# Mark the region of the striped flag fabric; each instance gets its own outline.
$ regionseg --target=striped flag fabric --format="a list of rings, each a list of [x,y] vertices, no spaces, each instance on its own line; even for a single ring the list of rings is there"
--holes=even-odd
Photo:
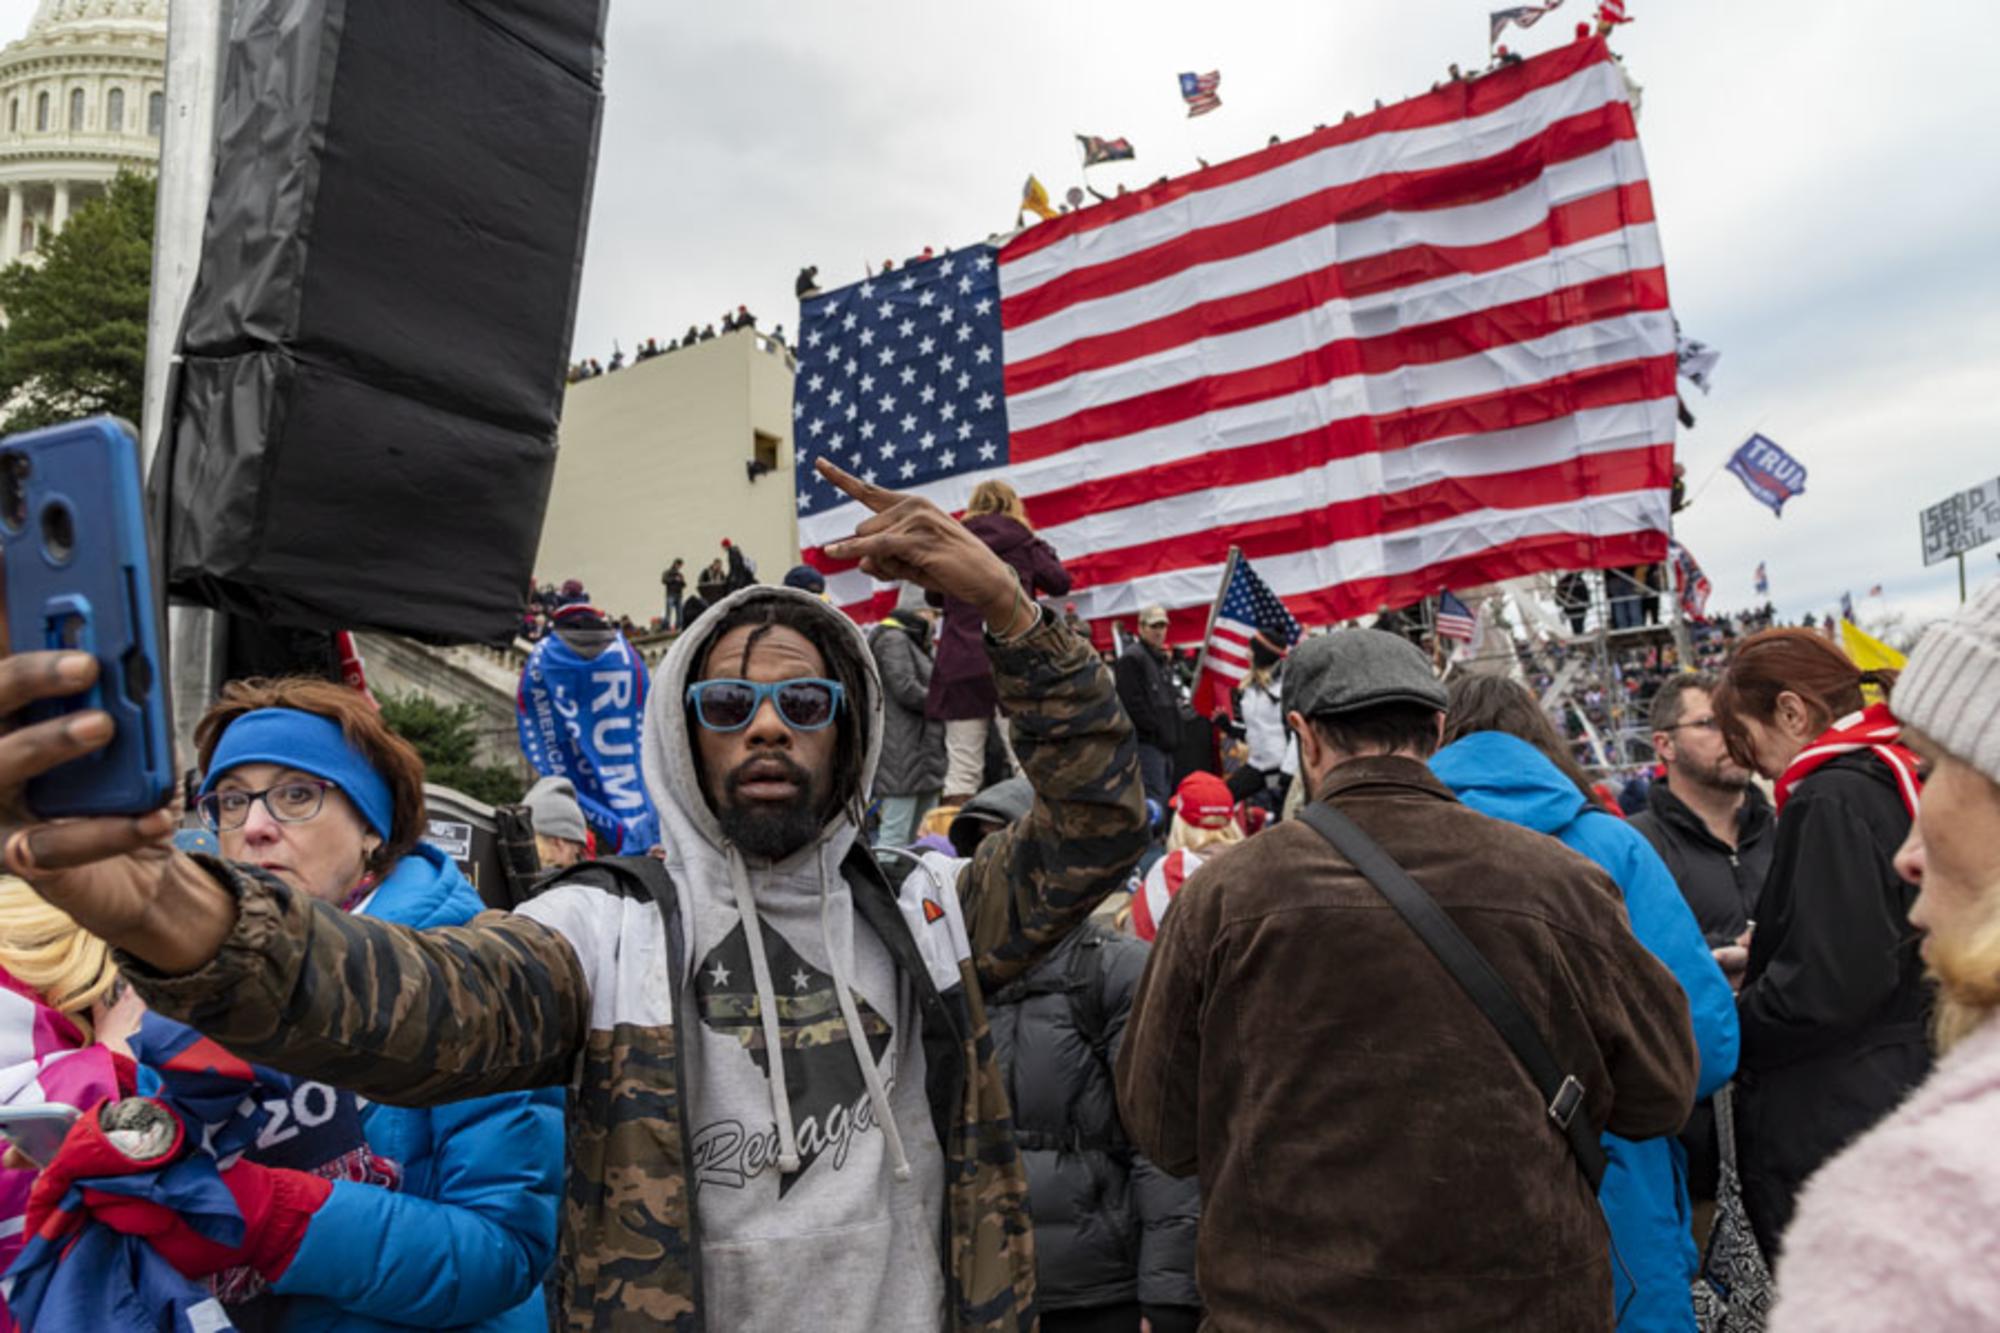
[[[1280,650],[1294,646],[1304,630],[1240,552],[1232,550],[1221,592],[1213,607],[1199,662],[1192,706],[1204,717],[1230,711],[1229,698],[1251,669],[1251,641],[1259,633]]]
[[[1673,587],[1679,598],[1682,609],[1688,619],[1698,622],[1707,621],[1706,607],[1713,588],[1711,582],[1687,548],[1676,542],[1670,545]]]
[[[1470,643],[1478,630],[1477,617],[1463,601],[1450,591],[1443,591],[1439,597],[1434,628],[1438,638]]]
[[[1537,23],[1544,15],[1560,6],[1563,0],[1551,0],[1546,4],[1513,6],[1491,12],[1489,16],[1490,35],[1489,45],[1497,44],[1507,25],[1511,23],[1525,30]]]
[[[960,511],[981,479],[1006,478],[1073,574],[1073,598],[1103,643],[1111,620],[1157,602],[1170,610],[1173,643],[1199,643],[1232,546],[1241,550],[1296,619],[1325,624],[1415,602],[1438,591],[1546,571],[1651,563],[1665,558],[1675,423],[1676,341],[1654,211],[1624,83],[1601,40],[1585,40],[1215,167],[1039,224],[999,246],[978,245],[804,301],[794,407],[803,557],[827,574],[831,599],[865,621],[888,612],[896,592],[822,552],[866,515],[810,470],[816,456]]]
[[[1188,107],[1188,114],[1190,118],[1202,115],[1219,108],[1221,104],[1217,91],[1220,77],[1219,71],[1211,71],[1205,74],[1183,72],[1178,76],[1182,96]]]

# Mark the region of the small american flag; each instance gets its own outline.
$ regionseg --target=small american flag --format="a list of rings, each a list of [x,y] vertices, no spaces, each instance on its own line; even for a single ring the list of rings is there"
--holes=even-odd
[[[1435,632],[1439,638],[1471,643],[1478,629],[1477,617],[1465,603],[1450,591],[1444,591],[1439,598],[1435,624]]]
[[[959,512],[980,480],[1006,479],[1072,575],[1078,611],[1108,643],[1110,622],[1154,603],[1168,608],[1175,642],[1200,641],[1232,548],[1239,548],[1294,617],[1324,624],[1412,604],[1439,591],[1544,571],[1626,566],[1665,559],[1675,420],[1675,333],[1653,208],[1625,85],[1603,42],[1591,39],[1024,230],[998,247],[978,245],[804,301],[794,404],[803,558],[826,573],[831,600],[865,622],[892,610],[897,590],[822,551],[868,515],[811,472],[816,456]]]
[[[1282,650],[1294,645],[1302,633],[1301,626],[1240,553],[1232,552],[1228,575],[1214,608],[1207,638],[1203,646],[1193,702],[1196,711],[1211,717],[1219,709],[1227,711],[1230,692],[1240,684],[1251,667],[1251,641],[1258,633]]]
[[[1179,75],[1181,93],[1189,108],[1188,113],[1190,118],[1205,114],[1218,108],[1221,104],[1217,91],[1220,77],[1218,70],[1202,74],[1184,72]]]

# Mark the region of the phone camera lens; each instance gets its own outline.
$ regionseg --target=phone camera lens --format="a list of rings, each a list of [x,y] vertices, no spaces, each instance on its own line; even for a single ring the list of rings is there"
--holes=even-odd
[[[41,533],[43,549],[50,560],[57,565],[66,564],[74,553],[75,539],[73,517],[68,507],[60,502],[51,502],[43,507],[41,514]]]
[[[28,506],[26,485],[31,469],[29,456],[17,450],[10,450],[0,454],[0,523],[10,532],[19,532],[26,525]]]

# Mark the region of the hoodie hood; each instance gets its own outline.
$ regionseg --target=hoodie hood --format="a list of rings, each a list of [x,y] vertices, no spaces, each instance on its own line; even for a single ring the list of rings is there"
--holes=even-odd
[[[847,700],[863,739],[858,752],[841,756],[847,762],[860,764],[858,791],[871,791],[880,751],[883,717],[882,691],[873,656],[857,624],[813,594],[792,588],[752,585],[717,601],[678,639],[655,672],[649,694],[642,743],[642,765],[648,793],[661,817],[671,868],[675,860],[705,848],[708,855],[722,856],[726,846],[719,822],[709,806],[698,776],[685,705],[686,691],[718,630],[737,607],[766,602],[789,602],[806,609],[847,646],[864,677],[865,698]],[[773,869],[782,871],[815,857],[817,850],[838,843],[836,860],[853,845],[864,810],[837,810],[822,826],[818,839]]]
[[[697,1068],[696,1113],[714,1122],[755,1123],[767,1105],[777,1130],[777,1165],[782,1176],[797,1177],[838,1107],[795,1107],[783,1012],[827,994],[837,1007],[846,1045],[897,1181],[908,1182],[914,1174],[870,1033],[889,1032],[880,1015],[895,1008],[894,965],[880,940],[866,940],[841,865],[855,844],[878,762],[883,720],[882,690],[872,654],[858,626],[811,592],[754,584],[720,600],[677,641],[655,673],[641,741],[646,785],[661,818],[668,873],[674,881],[690,953],[690,993],[675,998],[687,1003]],[[781,861],[752,863],[723,833],[701,787],[684,699],[691,678],[724,624],[738,608],[790,603],[840,643],[859,682],[848,701],[861,744],[836,747],[836,763],[859,764],[855,798],[827,816],[815,838]],[[869,1018],[864,1020],[856,990],[872,972],[879,982]],[[759,1072],[741,1057],[752,1046],[772,1054]],[[739,988],[708,1004],[702,990],[730,986]]]
[[[1484,814],[1554,836],[1593,806],[1560,769],[1530,743],[1502,732],[1479,732],[1465,736],[1441,750],[1430,760],[1433,773],[1467,805]]]

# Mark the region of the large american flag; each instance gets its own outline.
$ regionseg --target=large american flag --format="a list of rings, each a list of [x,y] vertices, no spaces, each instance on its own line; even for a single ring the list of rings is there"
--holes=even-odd
[[[803,557],[827,573],[832,599],[863,620],[888,612],[896,592],[822,552],[866,515],[811,472],[816,456],[958,511],[982,478],[1006,478],[1071,571],[1080,613],[1099,627],[1155,602],[1170,609],[1175,643],[1199,643],[1231,547],[1241,548],[1296,617],[1322,624],[1409,604],[1438,591],[1547,570],[1639,564],[1665,558],[1675,421],[1675,337],[1653,208],[1624,83],[1601,40],[1585,40],[1243,158],[1030,227],[1001,246],[975,246],[805,301],[794,410]]]

